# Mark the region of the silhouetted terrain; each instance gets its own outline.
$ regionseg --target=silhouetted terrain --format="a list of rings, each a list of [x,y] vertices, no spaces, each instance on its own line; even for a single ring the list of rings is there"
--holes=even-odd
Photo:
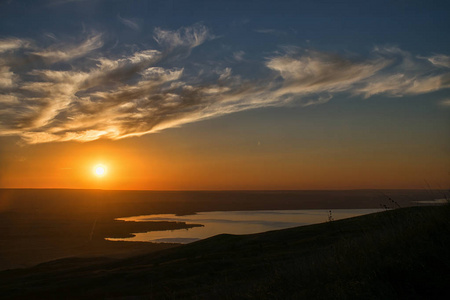
[[[190,191],[186,192],[83,190],[57,189],[0,189],[0,270],[9,268],[28,267],[43,262],[60,258],[76,256],[80,257],[103,256],[116,258],[129,256],[173,247],[177,244],[160,244],[129,242],[115,242],[105,241],[104,237],[127,237],[132,233],[193,227],[184,223],[166,222],[150,222],[140,223],[115,221],[114,218],[148,214],[165,213],[186,214],[204,211],[298,209],[377,208],[384,205],[391,207],[398,206],[389,199],[394,199],[402,207],[414,205],[413,201],[428,200],[441,197],[439,190],[434,193],[422,190],[397,190],[303,191]]]
[[[43,189],[0,189],[0,212],[13,211],[44,215],[61,215],[72,216],[82,214],[101,213],[102,216],[115,217],[121,217],[154,213],[170,213],[185,214],[203,211],[298,209],[338,209],[379,208],[383,204],[392,205],[388,198],[392,198],[403,207],[412,205],[414,201],[429,200],[443,197],[443,192],[439,191],[415,190],[363,190],[277,191],[154,191],[98,190]]]
[[[32,268],[0,272],[0,298],[6,298],[97,298],[134,297],[129,299],[240,299],[444,299],[450,295],[448,287],[450,280],[450,205],[429,207],[410,207],[320,224],[244,236],[221,235],[183,246],[121,260],[103,258],[93,259],[70,258],[42,264]]]

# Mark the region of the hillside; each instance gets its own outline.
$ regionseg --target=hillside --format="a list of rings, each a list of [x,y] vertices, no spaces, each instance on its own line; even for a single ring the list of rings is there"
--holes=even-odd
[[[19,298],[109,298],[133,296],[145,299],[215,299],[298,299],[303,297],[309,299],[430,299],[450,296],[449,284],[450,280],[450,205],[429,207],[411,207],[326,223],[244,236],[222,235],[194,243],[126,259],[94,258],[70,258],[42,264],[32,268],[11,270],[0,272],[0,299]]]
[[[376,190],[322,191],[130,191],[51,189],[0,189],[0,270],[31,267],[40,263],[70,257],[86,257],[103,256],[113,258],[124,258],[169,248],[176,245],[147,243],[111,242],[104,239],[112,237],[129,237],[133,233],[161,230],[168,230],[192,227],[194,225],[177,222],[119,222],[116,218],[150,214],[174,214],[181,215],[209,211],[266,210],[369,208],[379,208],[385,205],[393,207],[390,198],[394,199],[403,207],[417,205],[417,201],[423,201],[442,196],[446,191],[436,191],[435,195],[425,190]]]

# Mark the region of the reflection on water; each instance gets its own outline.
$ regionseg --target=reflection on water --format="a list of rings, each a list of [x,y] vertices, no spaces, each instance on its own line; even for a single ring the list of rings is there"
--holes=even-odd
[[[442,199],[427,200],[421,201],[414,201],[414,203],[425,204],[437,204],[437,205],[441,204],[445,204],[449,203],[449,200],[447,199],[442,198]]]
[[[177,216],[173,214],[161,214],[137,216],[117,219],[118,220],[141,222],[163,221],[184,222],[188,224],[201,224],[205,226],[201,227],[196,227],[184,229],[160,231],[154,231],[143,233],[136,233],[134,237],[128,238],[107,238],[107,240],[116,241],[141,241],[161,243],[189,243],[223,233],[234,234],[250,234],[305,225],[327,222],[330,210],[273,210],[271,211],[227,211],[201,212],[193,215]],[[380,211],[380,209],[337,209],[332,211],[333,220],[337,220]]]

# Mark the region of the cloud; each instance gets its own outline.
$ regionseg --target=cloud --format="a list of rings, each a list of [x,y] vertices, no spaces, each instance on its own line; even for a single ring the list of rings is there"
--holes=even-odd
[[[370,97],[377,94],[383,94],[396,97],[401,97],[407,95],[414,95],[427,93],[445,89],[450,87],[450,74],[442,67],[445,63],[446,56],[442,55],[426,58],[433,65],[424,64],[422,57],[415,58],[409,53],[397,48],[375,48],[377,54],[381,55],[384,60],[391,60],[391,65],[388,71],[380,72],[373,76],[368,80],[363,81],[354,91],[355,94],[361,94],[366,98]]]
[[[135,22],[129,19],[124,18],[119,15],[117,17],[120,22],[124,25],[136,31],[138,31],[140,30],[140,26]]]
[[[26,40],[15,38],[11,38],[7,39],[0,39],[0,54],[5,52],[10,51],[16,50],[22,48],[26,48],[30,46],[30,42]]]
[[[5,66],[0,66],[0,88],[11,88],[15,86],[16,77],[13,72],[11,72],[9,67]]]
[[[431,57],[427,58],[432,64],[441,67],[450,68],[450,56],[439,54],[441,55],[435,55]]]
[[[439,103],[441,106],[450,107],[450,99],[444,99],[443,101],[442,99]]]
[[[214,36],[201,24],[172,31],[157,28],[153,34],[161,49],[142,48],[133,50],[122,50],[121,55],[115,55],[103,49],[103,36],[99,34],[91,35],[77,43],[67,43],[59,42],[45,48],[39,48],[38,43],[11,39],[5,42],[0,41],[0,49],[7,49],[0,54],[0,135],[18,135],[27,143],[36,143],[72,141],[86,142],[101,138],[118,139],[147,134],[218,116],[261,107],[294,105],[307,106],[324,104],[340,93],[350,96],[369,97],[378,94],[395,97],[427,93],[450,87],[448,70],[442,66],[443,58],[422,59],[397,48],[378,48],[368,57],[343,55],[289,47],[258,63],[260,72],[251,77],[225,65],[227,61],[209,61],[187,64],[185,59],[191,49],[199,46]],[[251,63],[252,68],[256,65],[254,57]],[[246,61],[242,60],[241,68],[245,67]]]
[[[245,52],[243,51],[237,51],[233,53],[233,58],[237,61],[243,61],[244,59]]]
[[[360,62],[353,61],[334,54],[323,53],[315,51],[307,51],[299,55],[285,55],[272,58],[266,64],[268,68],[278,72],[284,81],[283,85],[276,93],[280,95],[285,94],[300,94],[324,92],[337,92],[347,90],[354,84],[374,75],[377,72],[388,65],[388,61],[381,59],[377,59]]]
[[[387,94],[387,95],[399,97],[407,95],[414,95],[432,92],[450,87],[450,76],[446,74],[431,76],[419,76],[409,75],[401,73],[384,76],[377,76],[371,79],[371,81],[366,82],[363,86],[354,92],[358,94],[363,94],[366,98],[378,94]]]
[[[190,49],[198,46],[205,42],[206,40],[214,37],[210,32],[208,28],[201,24],[197,24],[190,27],[184,27],[179,29],[175,31],[165,30],[160,28],[156,28],[154,34],[154,39],[161,45],[169,49],[173,49],[179,47],[185,47]]]
[[[220,76],[219,75],[219,80],[224,80],[230,77],[232,72],[231,68],[226,68],[221,72],[219,72]]]
[[[68,61],[85,55],[92,51],[102,47],[103,43],[101,34],[93,34],[80,44],[78,45],[66,45],[60,44],[54,45],[46,49],[39,51],[33,53],[33,54],[42,58],[50,63],[55,63],[61,61]]]
[[[260,33],[265,34],[269,34],[277,36],[283,36],[287,35],[287,33],[283,31],[274,29],[258,29],[254,31]]]

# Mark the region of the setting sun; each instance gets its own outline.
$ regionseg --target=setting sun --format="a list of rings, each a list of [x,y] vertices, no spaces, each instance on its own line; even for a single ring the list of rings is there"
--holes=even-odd
[[[106,175],[107,169],[104,165],[96,165],[94,168],[94,174],[98,177],[102,177]]]
[[[128,298],[265,298],[335,298],[450,299],[450,221],[450,0],[412,1],[367,0],[313,1],[272,0],[182,1],[37,0],[33,1],[0,0],[0,298],[103,298],[107,295]]]

